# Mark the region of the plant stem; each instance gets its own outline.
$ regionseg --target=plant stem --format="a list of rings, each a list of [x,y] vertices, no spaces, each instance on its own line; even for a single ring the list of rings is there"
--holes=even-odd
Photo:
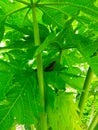
[[[44,112],[45,110],[45,94],[44,85],[43,70],[42,57],[41,53],[36,56],[37,68],[37,75],[38,79],[39,87],[41,98],[40,100],[41,106],[43,109],[43,111],[40,116],[40,124],[41,130],[46,130],[47,128],[46,129],[46,124],[47,120],[46,122],[46,116]],[[34,1],[31,1],[32,7],[33,22],[34,30],[34,34],[35,46],[39,46],[40,44],[40,40],[39,31],[38,22],[36,16],[36,5],[32,2]]]
[[[92,121],[88,128],[88,130],[94,130],[94,129],[96,126],[98,122],[98,112],[97,112]]]
[[[42,106],[44,109],[44,104],[45,106],[44,101],[44,85],[43,72],[42,58],[41,52],[40,55],[39,53],[36,57],[37,67],[37,73],[39,85],[40,92],[42,100],[41,101]],[[36,16],[36,10],[34,9],[36,9],[34,5],[32,9],[33,11],[33,18],[34,32],[35,46],[39,46],[40,44],[39,30]]]
[[[79,115],[81,119],[83,112],[85,105],[86,102],[88,97],[90,87],[91,81],[92,83],[93,75],[94,75],[90,67],[89,67],[86,78],[84,84],[83,88],[83,92],[82,92],[78,106],[80,110]]]

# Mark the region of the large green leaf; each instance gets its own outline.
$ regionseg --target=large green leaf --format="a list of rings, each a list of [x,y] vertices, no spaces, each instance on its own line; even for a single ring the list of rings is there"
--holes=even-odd
[[[56,95],[55,91],[50,87],[49,87],[47,83],[45,85],[46,94],[45,95],[46,101],[45,99],[46,103],[46,109],[49,105],[51,108],[54,108],[55,101]]]
[[[16,74],[13,80],[14,83],[12,87],[6,95],[6,102],[1,104],[0,107],[0,129],[3,130],[3,129],[8,130],[14,120],[15,119],[17,123],[22,124],[30,124],[34,123],[34,119],[39,117],[39,111],[41,110],[39,104],[39,100],[38,91],[36,87],[37,85],[36,79],[36,75],[31,73],[31,72],[21,72],[17,74]],[[2,108],[3,106],[3,110]]]
[[[51,2],[48,0],[46,1],[42,0],[40,5],[40,2],[38,7],[42,10],[43,14],[43,20],[46,24],[61,27],[64,25],[64,21],[69,17],[71,16],[75,16],[76,20],[78,16],[82,16],[84,12],[84,15],[85,13],[84,17],[80,17],[84,19],[85,16],[88,20],[89,19],[91,15],[92,18],[91,19],[93,18],[94,21],[94,19],[98,20],[98,7],[95,2],[95,0],[89,1],[91,0],[81,1],[70,0],[64,1],[66,0],[58,1],[52,0]]]
[[[88,63],[96,74],[98,75],[98,68],[97,70],[98,62],[98,56],[97,55],[98,45],[97,41],[93,41],[87,37],[82,36],[84,37],[79,36],[79,44],[77,44],[77,46],[79,50],[84,57],[87,61]]]
[[[55,6],[56,5],[61,6],[65,6],[66,9],[66,6],[73,7],[75,7],[79,9],[80,10],[82,10],[88,13],[91,13],[92,12],[96,14],[97,16],[98,12],[97,4],[95,2],[97,1],[93,0],[92,1],[90,0],[83,1],[77,0],[79,1],[71,0],[65,0],[67,1],[63,0],[59,1],[60,0],[51,0],[51,2],[48,0],[41,0],[41,2],[44,2],[44,6],[46,3],[46,5],[50,4],[51,6],[51,4]]]
[[[57,11],[57,10],[46,7],[42,8],[40,8],[43,12],[43,17],[42,17],[44,22],[49,25],[53,24],[51,25],[56,26],[62,27],[64,24],[65,20],[66,16],[65,18],[66,14],[67,13],[62,12],[64,13],[60,12]]]
[[[31,7],[32,7],[28,1],[29,0],[0,0],[0,41],[2,40],[5,45],[4,47],[0,47],[0,111],[0,130],[8,130],[14,121],[19,124],[33,124],[35,120],[39,121],[40,112],[42,112],[42,108],[40,106],[40,97],[38,87],[36,72],[36,62],[35,57],[42,52],[44,73],[45,89],[45,96],[46,110],[48,117],[48,122],[50,129],[57,130],[80,130],[80,122],[76,122],[80,119],[77,114],[77,109],[74,103],[74,99],[71,94],[65,93],[67,84],[74,88],[76,90],[81,91],[84,81],[84,79],[88,65],[88,63],[93,70],[98,76],[98,47],[97,43],[98,39],[98,25],[97,27],[98,19],[98,7],[97,0],[77,0],[50,0],[34,0],[36,6],[36,11],[39,29],[39,32],[41,44],[39,47],[34,47],[34,34],[33,21]]]
[[[77,107],[76,106],[72,100],[73,98],[72,94],[69,93],[59,92],[55,99],[55,103],[54,108],[51,108],[49,105],[47,108],[48,117],[49,121],[49,125],[50,129],[57,130],[61,129],[64,130],[81,130],[80,126],[79,125],[80,123],[78,115],[76,111],[77,111]]]
[[[9,13],[9,14],[13,12],[15,10],[16,10],[21,7],[24,7],[24,5],[20,3],[14,1],[12,2],[9,0],[2,0],[4,1],[0,1],[0,6],[5,13]]]
[[[0,61],[0,100],[3,100],[5,96],[5,94],[9,91],[13,76],[14,69],[12,68],[11,67],[8,63],[8,62],[1,60]]]

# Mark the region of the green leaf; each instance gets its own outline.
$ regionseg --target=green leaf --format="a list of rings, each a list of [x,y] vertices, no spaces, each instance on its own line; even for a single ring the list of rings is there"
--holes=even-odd
[[[24,5],[15,1],[11,2],[10,0],[2,0],[4,1],[0,1],[0,5],[2,9],[6,14],[9,13],[9,14],[21,7],[24,7]]]
[[[45,41],[39,46],[34,55],[35,56],[36,56],[44,50],[47,46],[53,42],[55,35],[54,34],[50,34],[50,35],[47,36],[49,37],[46,37]]]
[[[73,30],[72,25],[71,25],[74,19],[73,17],[71,18],[65,22],[63,29],[62,29],[60,33],[59,31],[59,33],[55,39],[55,43],[56,41],[59,45],[61,49],[65,49],[72,48],[76,46],[77,42],[76,36]]]
[[[22,9],[20,14],[20,11],[15,12],[17,13],[12,13],[7,19],[6,25],[11,27],[15,29],[23,32],[27,34],[29,33],[29,35],[32,30],[32,28],[30,27],[32,27],[31,23],[28,19],[27,15],[28,9],[26,8],[27,9],[22,8],[23,10]],[[29,24],[29,28],[27,27]]]
[[[4,71],[0,71],[0,78],[1,76],[0,81],[0,101],[4,99],[6,94],[9,90],[10,89],[11,81],[13,77],[13,73]]]
[[[94,129],[95,130],[97,130],[98,128],[98,123]]]
[[[48,25],[49,25],[53,24],[51,25],[56,26],[63,27],[65,20],[66,16],[65,18],[66,14],[66,13],[63,12],[62,14],[62,10],[60,13],[59,11],[52,8],[45,7],[43,8],[39,8],[42,10],[43,14],[42,19],[43,19],[43,23],[44,22]]]
[[[98,74],[98,24],[98,5],[97,0],[87,0],[83,1],[79,0],[50,0],[33,0],[35,6],[31,5],[31,0],[28,4],[28,0],[0,0],[0,36],[1,46],[3,42],[5,47],[0,47],[0,130],[9,130],[13,123],[30,125],[31,124],[37,125],[36,122],[40,125],[40,115],[44,113],[40,103],[42,102],[40,96],[37,73],[36,69],[36,56],[42,52],[42,57],[44,76],[45,95],[41,96],[45,97],[45,108],[47,116],[48,128],[54,130],[81,130],[82,128],[77,112],[78,108],[76,107],[77,101],[73,95],[73,93],[66,93],[66,89],[67,85],[75,89],[76,94],[81,91],[88,66],[89,65],[97,76]],[[41,46],[34,46],[34,31],[32,13],[32,9],[34,6],[36,9],[36,16],[38,24]],[[94,88],[94,84],[92,84],[93,92],[96,92],[97,97],[97,83],[96,83]],[[97,106],[98,97],[95,104],[95,111],[98,109]],[[92,97],[94,97],[96,93],[92,93]],[[51,65],[53,65],[51,71],[49,71],[49,67],[51,70]]]
[[[13,77],[14,69],[12,68],[11,67],[8,63],[8,62],[1,60],[0,61],[0,100],[3,100],[5,96],[5,94],[9,91],[11,83],[11,81]]]
[[[95,73],[97,76],[98,74],[98,68],[97,70],[98,63],[97,65],[98,61],[97,51],[98,49],[98,45],[96,41],[93,41],[87,37],[79,37],[80,41],[79,45],[78,43],[77,46],[78,48],[81,53],[87,61],[88,63],[91,67]]]
[[[38,24],[39,28],[39,32],[41,41],[41,43],[45,40],[49,33],[49,31],[47,27],[42,24]]]
[[[62,79],[56,71],[52,71],[54,72],[46,72],[45,75],[45,80],[47,84],[48,85],[55,89],[61,90],[65,90],[65,84],[64,79]],[[52,78],[51,79],[51,77],[52,77]]]
[[[49,84],[45,84],[46,86],[46,108],[49,107],[54,108],[55,98],[56,95],[54,90],[47,85]]]
[[[81,10],[87,13],[88,14],[93,15],[91,16],[96,15],[94,16],[98,17],[98,8],[95,3],[95,0],[90,1],[92,0],[81,1],[71,0],[73,1],[68,0],[64,1],[66,0],[60,0],[62,1],[57,0],[59,1],[55,0],[52,0],[51,2],[48,0],[44,1],[46,0],[41,0],[41,2],[47,2],[43,4],[45,5],[46,4],[47,6],[48,4],[54,6],[58,7],[56,6],[60,7],[60,6],[65,8],[66,10],[66,6],[68,11],[68,6],[70,11],[71,6],[73,8],[74,7],[79,10]]]
[[[14,80],[13,81],[14,83],[12,87],[6,95],[6,102],[5,104],[1,104],[0,109],[0,129],[3,130],[5,127],[5,130],[8,130],[12,123],[15,117],[16,122],[19,124],[30,124],[34,123],[34,119],[39,117],[39,114],[38,114],[41,109],[40,109],[41,107],[39,105],[39,94],[37,93],[38,91],[36,87],[37,86],[36,83],[37,83],[36,78],[36,76],[33,72],[33,74],[30,72],[18,72],[15,76]],[[5,124],[6,122],[6,126]]]
[[[79,125],[80,123],[78,115],[76,111],[77,111],[77,108],[72,99],[73,97],[72,95],[67,93],[61,92],[59,92],[55,99],[55,104],[54,108],[51,108],[50,105],[47,109],[48,116],[49,122],[50,129],[51,127],[54,130],[58,130],[58,128],[64,130],[81,130],[80,126]],[[76,121],[78,118],[78,122]]]
[[[73,88],[78,90],[78,91],[82,90],[83,84],[84,82],[84,78],[76,75],[76,76],[72,74],[65,73],[61,73],[59,74],[60,76],[66,83],[67,84]]]

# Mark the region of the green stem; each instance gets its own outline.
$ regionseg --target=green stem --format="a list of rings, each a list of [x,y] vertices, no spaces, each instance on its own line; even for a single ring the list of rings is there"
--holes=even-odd
[[[92,121],[88,128],[88,130],[94,130],[94,129],[96,126],[98,122],[98,112],[97,112]]]
[[[92,122],[93,117],[95,109],[95,104],[96,98],[96,94],[94,94],[94,98],[92,103],[91,112],[90,118],[90,122]]]
[[[41,104],[44,109],[44,104],[45,106],[44,101],[44,85],[43,72],[42,58],[41,52],[40,55],[39,53],[36,57],[37,67],[37,73],[39,85],[39,87],[42,100],[41,98]],[[36,9],[34,5],[32,9],[33,13],[33,18],[34,32],[35,46],[39,46],[40,44],[39,28],[38,25],[36,15]]]
[[[46,130],[47,128],[46,129],[47,124],[46,126],[47,122],[46,124],[47,120],[46,122],[46,116],[44,112],[45,110],[45,94],[44,85],[43,70],[42,57],[41,53],[36,56],[37,68],[37,75],[38,79],[39,87],[41,98],[40,100],[41,106],[43,109],[43,111],[40,116],[40,124],[41,130]],[[33,22],[34,30],[34,34],[35,46],[39,46],[40,44],[40,40],[39,31],[38,22],[36,16],[36,5],[32,2],[34,1],[31,1],[32,7]]]
[[[83,91],[80,98],[79,105],[78,106],[80,110],[79,115],[81,119],[83,112],[85,105],[86,102],[88,97],[90,86],[91,82],[93,78],[93,73],[91,69],[92,68],[89,68],[87,74],[84,84],[83,89]]]

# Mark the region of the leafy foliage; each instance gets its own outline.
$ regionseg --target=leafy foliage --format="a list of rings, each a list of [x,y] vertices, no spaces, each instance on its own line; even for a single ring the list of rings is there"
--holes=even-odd
[[[48,128],[52,130],[81,130],[83,126],[81,126],[81,122],[77,113],[78,109],[76,103],[79,103],[78,95],[82,93],[83,89],[83,86],[87,72],[89,66],[98,77],[98,11],[98,0],[87,0],[83,1],[69,0],[38,0],[33,1],[34,6],[36,6],[36,15],[38,22],[40,41],[41,42],[40,46],[35,46],[34,41],[34,18],[32,21],[32,16],[34,13],[34,11],[32,15],[32,0],[2,0],[0,3],[0,130],[9,130],[13,123],[20,124],[28,124],[26,125],[34,124],[36,128],[40,120],[40,113],[44,111],[40,103],[41,98],[38,81],[37,73],[37,69],[36,57],[40,54],[42,54],[45,91],[45,104],[47,119]],[[91,86],[91,90],[96,91],[97,84],[94,80]],[[70,88],[75,90],[73,93],[66,91]],[[95,110],[97,113],[98,109],[98,105],[96,105]],[[96,102],[98,102],[98,94],[97,94]],[[76,95],[73,97],[74,93]],[[88,118],[86,121],[88,122]]]
[[[79,119],[77,112],[76,113],[77,109],[75,105],[72,100],[73,98],[71,94],[64,93],[60,92],[57,96],[56,98],[55,96],[56,99],[54,103],[54,109],[49,106],[47,106],[48,115],[49,119],[50,127],[51,128],[55,129],[53,130],[57,129],[55,130],[62,129],[66,129],[71,130],[69,129],[81,130],[80,126],[79,125],[80,123],[78,117]],[[73,117],[74,114],[74,119]],[[66,126],[65,124],[66,121]],[[71,126],[70,124],[71,122]],[[62,107],[59,107],[60,106]]]

